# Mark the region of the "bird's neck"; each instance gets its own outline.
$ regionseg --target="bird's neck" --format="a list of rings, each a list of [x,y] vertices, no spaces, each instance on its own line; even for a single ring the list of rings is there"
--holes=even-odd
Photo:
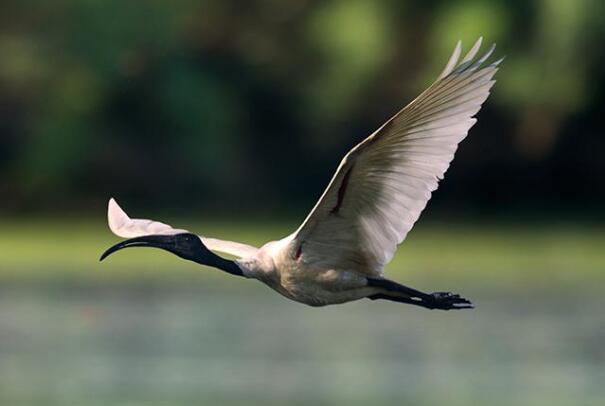
[[[195,262],[222,270],[233,275],[240,276],[244,276],[242,268],[238,265],[236,261],[231,260],[223,258],[209,251],[202,257],[195,259]]]

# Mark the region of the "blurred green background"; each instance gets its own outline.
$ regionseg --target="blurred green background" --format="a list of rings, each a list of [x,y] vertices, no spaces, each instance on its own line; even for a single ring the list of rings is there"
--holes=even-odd
[[[0,6],[0,405],[372,404],[455,405],[600,405],[605,403],[605,296],[605,213],[603,111],[605,103],[605,3],[598,0],[469,1],[325,0],[184,1],[3,0]],[[498,44],[496,56],[507,55],[493,91],[442,184],[386,273],[394,279],[426,291],[451,290],[475,300],[476,311],[441,313],[390,303],[359,302],[315,310],[286,300],[260,285],[222,275],[159,252],[125,252],[99,265],[96,258],[115,240],[105,225],[105,204],[112,195],[134,216],[153,218],[208,235],[258,244],[289,234],[304,218],[328,182],[342,155],[430,84],[446,62],[458,38],[467,49],[480,36]]]

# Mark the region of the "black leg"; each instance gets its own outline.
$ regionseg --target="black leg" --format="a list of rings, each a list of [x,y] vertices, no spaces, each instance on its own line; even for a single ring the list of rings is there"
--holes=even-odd
[[[368,286],[379,287],[384,289],[390,292],[398,292],[406,295],[410,297],[421,299],[428,300],[430,299],[430,295],[417,290],[387,279],[367,278]]]
[[[386,294],[375,294],[373,295],[367,296],[368,299],[373,300],[383,299],[397,302],[409,304],[416,305],[424,307],[421,300],[415,300],[410,298],[399,296],[390,296]]]
[[[474,308],[471,302],[466,299],[454,294],[447,292],[436,292],[429,294],[416,290],[387,279],[380,279],[368,278],[368,286],[383,288],[386,292],[368,296],[369,299],[374,300],[381,299],[410,304],[419,306],[430,309],[451,310]]]

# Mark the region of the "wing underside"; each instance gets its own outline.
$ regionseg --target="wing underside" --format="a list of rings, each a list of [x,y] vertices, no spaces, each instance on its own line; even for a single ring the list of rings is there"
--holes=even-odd
[[[302,250],[302,260],[324,269],[353,269],[369,275],[381,275],[383,267],[387,264],[418,218],[448,168],[458,146],[476,121],[473,117],[479,110],[494,83],[493,77],[500,61],[484,66],[484,63],[494,50],[494,46],[481,56],[476,57],[481,44],[481,38],[460,62],[461,47],[459,42],[443,72],[429,88],[348,153],[343,159],[332,180],[314,208],[294,235],[294,240]]]

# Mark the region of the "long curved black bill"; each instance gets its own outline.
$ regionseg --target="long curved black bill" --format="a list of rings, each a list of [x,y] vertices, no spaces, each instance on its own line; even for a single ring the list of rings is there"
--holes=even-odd
[[[174,235],[150,235],[129,239],[121,242],[114,245],[105,251],[100,257],[99,261],[103,261],[108,256],[124,248],[137,247],[148,247],[164,249],[170,252],[174,252],[176,244]]]

